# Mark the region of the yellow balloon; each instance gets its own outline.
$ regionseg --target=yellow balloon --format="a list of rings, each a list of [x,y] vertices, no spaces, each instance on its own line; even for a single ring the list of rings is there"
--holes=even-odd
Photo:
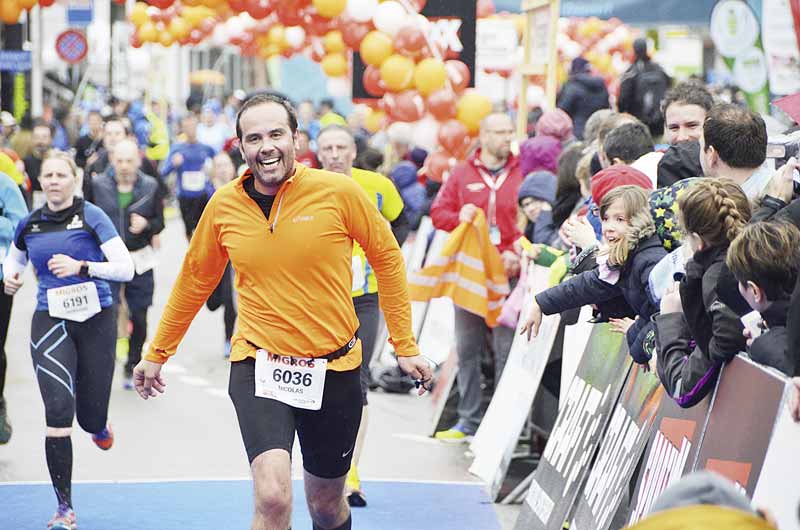
[[[332,30],[325,35],[323,40],[323,44],[325,49],[328,53],[341,53],[345,51],[346,47],[345,43],[344,43],[341,31],[337,30]]]
[[[158,40],[160,44],[164,47],[170,47],[175,41],[175,36],[171,32],[167,31],[162,31],[159,36]]]
[[[284,26],[280,25],[275,25],[270,28],[268,33],[268,37],[269,43],[273,44],[278,47],[282,47],[285,42],[285,30]]]
[[[414,82],[421,95],[427,96],[444,87],[447,79],[447,74],[444,63],[441,59],[433,58],[425,58],[416,65],[414,72]]]
[[[344,55],[340,53],[329,53],[322,59],[321,64],[323,70],[328,77],[339,77],[344,75],[347,73],[348,67],[347,61]]]
[[[147,13],[147,5],[143,2],[137,2],[133,7],[130,14],[130,19],[133,24],[138,27],[140,26],[149,20],[149,17]]]
[[[375,133],[382,129],[386,119],[386,114],[382,111],[371,110],[371,112],[365,117],[364,121],[364,125],[367,130],[371,133]]]
[[[399,54],[394,54],[385,60],[380,67],[380,72],[381,78],[389,91],[398,92],[406,89],[410,87],[413,80],[415,64],[411,59]]]
[[[147,21],[139,27],[139,37],[142,42],[156,42],[159,37],[155,24],[149,21]]]
[[[187,22],[183,18],[175,16],[170,22],[169,25],[169,31],[176,39],[180,39],[186,37],[190,32],[190,28]]]
[[[392,55],[394,49],[391,37],[380,31],[375,30],[368,33],[361,42],[360,49],[361,58],[367,64],[378,67],[388,58]]]
[[[476,92],[466,92],[457,103],[457,118],[468,130],[472,134],[477,133],[480,127],[481,121],[491,112],[492,106],[491,101],[486,97]]]
[[[0,4],[0,22],[7,24],[14,24],[18,22],[22,12],[22,8],[17,4],[15,0],[3,0]]]
[[[347,4],[347,0],[313,0],[313,4],[320,16],[327,18],[333,18],[341,14],[345,9]]]

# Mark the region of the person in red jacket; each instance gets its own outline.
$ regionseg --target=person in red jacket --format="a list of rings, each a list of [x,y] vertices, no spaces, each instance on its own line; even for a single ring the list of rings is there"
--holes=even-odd
[[[489,223],[490,239],[501,254],[506,273],[511,280],[518,277],[520,269],[519,258],[513,249],[514,242],[522,235],[517,225],[517,195],[524,175],[520,174],[518,160],[511,152],[511,142],[514,136],[514,127],[511,118],[506,113],[493,113],[485,118],[480,127],[480,148],[466,160],[455,167],[431,206],[431,217],[435,228],[450,232],[463,222],[471,222],[479,208],[483,210]],[[436,439],[452,442],[466,442],[476,432],[481,420],[481,361],[486,348],[487,325],[482,317],[455,307],[455,327],[458,357],[459,417],[458,423],[450,429],[436,433]],[[499,380],[513,340],[514,329],[502,326],[491,329],[495,366],[495,383]]]

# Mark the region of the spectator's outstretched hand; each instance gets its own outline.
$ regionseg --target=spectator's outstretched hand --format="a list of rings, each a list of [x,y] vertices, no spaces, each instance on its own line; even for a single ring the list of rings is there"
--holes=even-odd
[[[791,201],[794,187],[793,182],[794,172],[800,169],[800,163],[792,156],[775,174],[770,181],[767,187],[766,194],[780,199],[787,203]]]
[[[666,290],[660,304],[660,310],[662,314],[675,313],[682,313],[682,303],[679,290],[679,283],[676,282]]]

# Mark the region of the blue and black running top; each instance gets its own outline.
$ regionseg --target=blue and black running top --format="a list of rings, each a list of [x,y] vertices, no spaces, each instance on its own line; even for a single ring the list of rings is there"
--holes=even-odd
[[[207,162],[213,159],[215,155],[214,149],[205,144],[197,143],[181,143],[173,146],[161,169],[162,175],[167,176],[174,171],[177,173],[177,188],[176,193],[178,198],[196,198],[204,195],[209,197],[213,192],[213,187],[206,177],[203,188],[193,189],[188,189],[189,186],[184,185],[184,174],[191,173],[203,173]],[[183,158],[183,162],[180,166],[176,167],[172,164],[172,157],[176,154],[181,154]]]
[[[119,236],[109,217],[99,208],[93,204],[76,197],[72,206],[62,211],[52,212],[47,205],[32,212],[18,224],[13,244],[20,250],[26,253],[35,270],[38,280],[37,311],[48,311],[47,290],[84,282],[88,279],[77,276],[58,278],[50,272],[47,263],[55,254],[63,254],[78,260],[84,260],[88,262],[102,262],[106,260],[101,245],[114,238]],[[96,277],[88,278],[96,284],[101,307],[105,308],[112,305],[111,289],[107,281]]]

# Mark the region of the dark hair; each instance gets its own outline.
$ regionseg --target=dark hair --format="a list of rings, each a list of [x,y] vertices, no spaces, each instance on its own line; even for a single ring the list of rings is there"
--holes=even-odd
[[[684,105],[696,105],[702,107],[708,112],[714,105],[714,101],[712,96],[705,86],[695,81],[687,81],[676,84],[676,86],[666,92],[661,104],[663,114],[669,106],[674,103],[678,103]]]
[[[310,135],[308,131],[304,129],[298,129],[297,132],[298,135],[302,135],[301,134],[305,136],[310,140]]]
[[[333,110],[335,107],[333,99],[329,98],[325,98],[320,101],[320,106],[326,106]]]
[[[617,127],[609,132],[604,141],[603,148],[608,160],[612,161],[617,158],[628,164],[635,162],[638,158],[654,150],[654,143],[648,128],[638,121],[631,123],[625,123]]]
[[[376,171],[384,162],[384,157],[381,151],[373,148],[367,148],[359,155],[357,157],[353,164],[354,167],[361,169],[372,171]]]
[[[55,133],[55,127],[50,123],[41,118],[36,118],[31,129],[39,128],[41,127],[48,128],[52,137]]]
[[[773,301],[789,297],[800,273],[800,232],[793,224],[781,222],[759,222],[746,226],[731,244],[727,256],[726,263],[740,284],[746,284],[749,280],[764,290],[768,301]]]
[[[759,115],[749,110],[733,104],[717,104],[708,112],[703,128],[704,150],[714,147],[722,161],[732,168],[756,168],[762,165],[766,157],[767,139],[767,134],[765,122]]]
[[[553,208],[553,225],[560,226],[571,214],[576,202],[580,196],[580,183],[576,175],[577,167],[579,161],[583,155],[584,144],[580,142],[575,142],[565,149],[561,154],[558,160],[557,171],[557,179],[556,202]]]
[[[248,110],[253,107],[266,104],[276,104],[282,106],[286,112],[290,129],[292,134],[296,133],[298,126],[296,113],[288,99],[274,94],[265,93],[255,95],[245,101],[237,114],[236,121],[236,134],[238,139],[242,141],[242,134],[240,122],[242,115]]]

